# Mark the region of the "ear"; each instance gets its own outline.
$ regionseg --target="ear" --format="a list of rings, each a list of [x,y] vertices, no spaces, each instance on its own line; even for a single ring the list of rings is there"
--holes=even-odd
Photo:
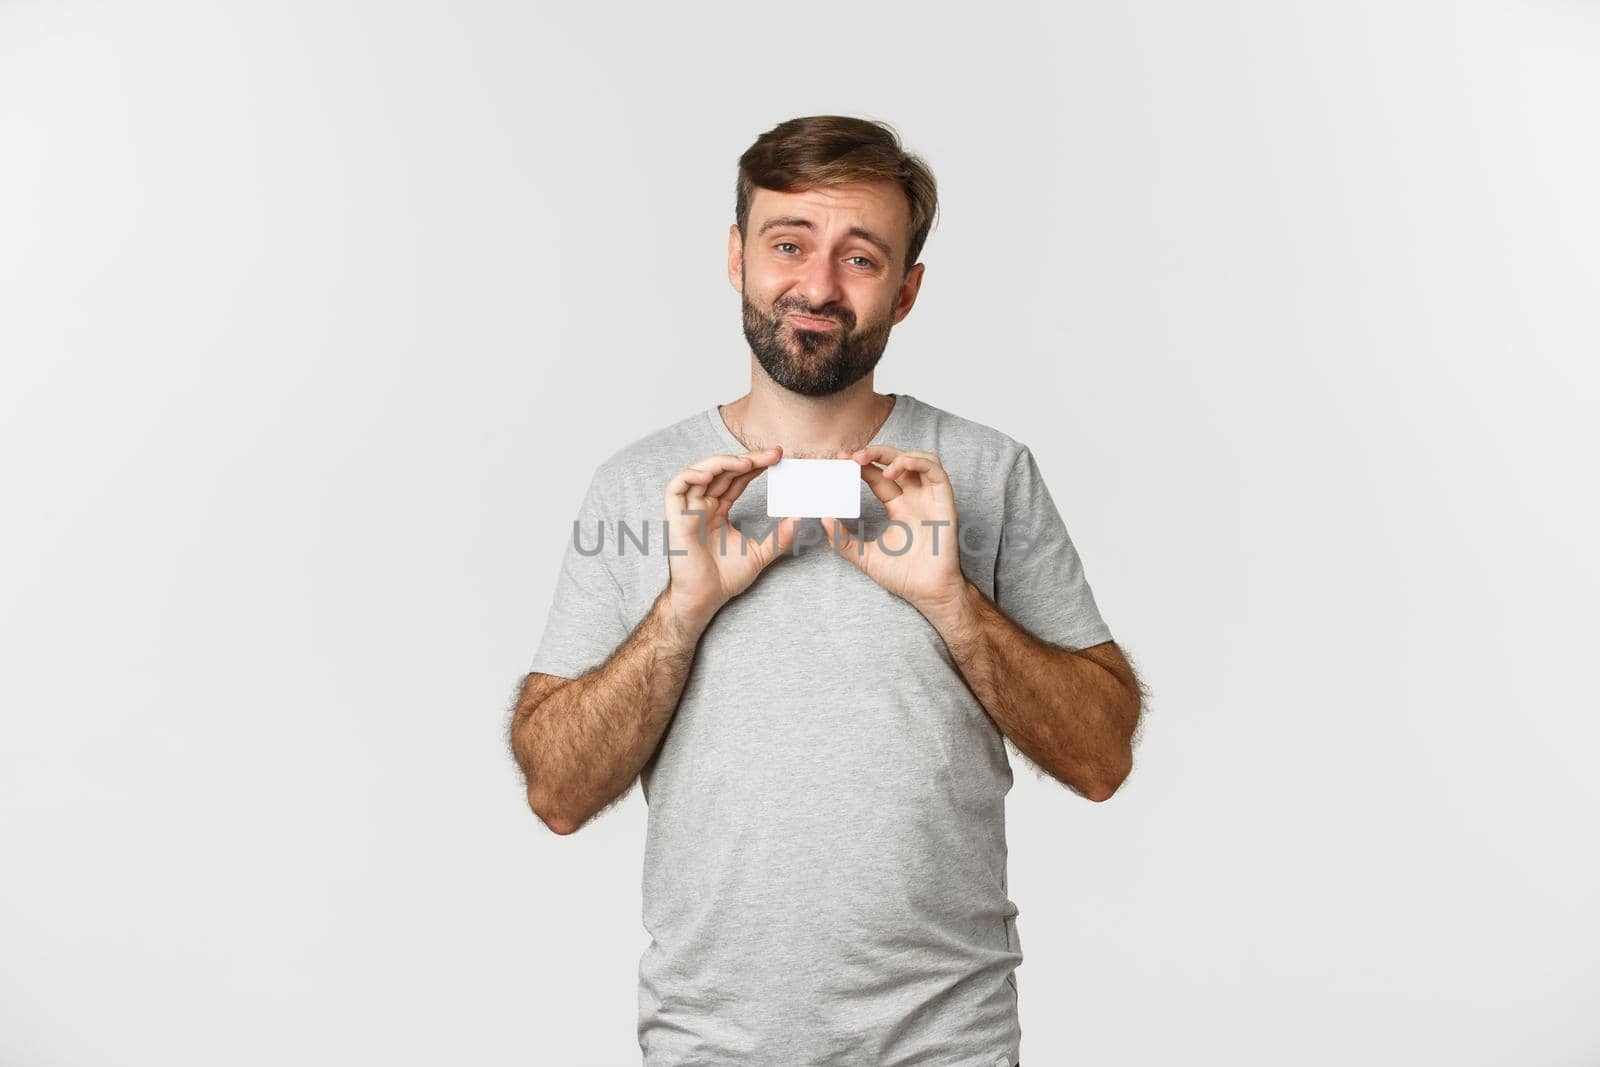
[[[742,258],[743,254],[742,243],[737,224],[730,224],[728,243],[727,268],[729,281],[737,292],[743,293],[743,269]]]
[[[890,325],[897,325],[908,315],[918,295],[925,267],[920,261],[912,267],[900,288]]]

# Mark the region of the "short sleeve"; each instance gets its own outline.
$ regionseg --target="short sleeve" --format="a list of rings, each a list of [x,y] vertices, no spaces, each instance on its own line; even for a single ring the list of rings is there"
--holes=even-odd
[[[623,595],[609,565],[615,554],[615,531],[618,517],[608,503],[605,469],[602,465],[593,475],[575,520],[564,525],[565,545],[549,614],[530,671],[572,679],[604,662],[629,634],[623,622]]]
[[[1078,554],[1031,451],[1022,445],[1006,478],[1003,524],[995,564],[994,603],[1020,626],[1045,642],[1077,650],[1113,640],[1101,617]]]

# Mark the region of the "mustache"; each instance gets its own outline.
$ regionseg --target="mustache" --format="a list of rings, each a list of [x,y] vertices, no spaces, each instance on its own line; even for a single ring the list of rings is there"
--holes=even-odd
[[[815,311],[803,306],[793,305],[777,305],[774,310],[777,316],[781,317],[788,314],[796,314],[812,318],[828,320],[838,322],[847,327],[854,327],[853,316],[843,311],[835,312]]]

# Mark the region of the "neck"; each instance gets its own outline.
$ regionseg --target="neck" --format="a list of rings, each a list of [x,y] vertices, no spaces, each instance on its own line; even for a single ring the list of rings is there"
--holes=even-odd
[[[751,392],[730,403],[718,406],[727,427],[750,450],[782,444],[786,458],[835,458],[837,451],[853,451],[870,443],[894,407],[894,398],[875,393],[870,374],[841,392],[823,397],[810,397],[781,388],[763,375],[753,377]]]

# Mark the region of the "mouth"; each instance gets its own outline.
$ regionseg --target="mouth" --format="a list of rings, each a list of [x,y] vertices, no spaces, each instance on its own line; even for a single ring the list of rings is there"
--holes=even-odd
[[[832,319],[818,318],[791,313],[788,317],[797,327],[814,330],[832,330],[839,326],[839,323]]]

